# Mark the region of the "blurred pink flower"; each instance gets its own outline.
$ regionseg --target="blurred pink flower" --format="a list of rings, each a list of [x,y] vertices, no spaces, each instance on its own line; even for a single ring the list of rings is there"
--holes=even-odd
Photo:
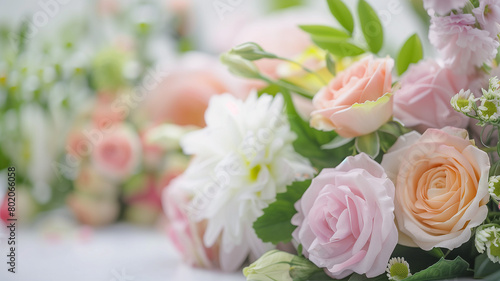
[[[112,107],[113,103],[116,99],[116,95],[112,93],[100,92],[97,96],[96,102],[93,108],[91,115],[94,126],[98,129],[104,131],[106,130],[115,124],[122,122],[125,118],[123,112]]]
[[[96,142],[91,155],[91,162],[100,173],[112,179],[122,179],[132,174],[140,162],[141,149],[139,137],[137,135],[131,128],[123,124],[117,124],[107,131],[102,133],[101,138]]]
[[[449,14],[452,10],[456,10],[464,7],[465,5],[469,0],[423,0],[424,6],[424,8],[428,10],[430,9],[434,10],[437,14],[444,15]]]
[[[210,247],[205,247],[203,241],[203,237],[206,227],[206,221],[196,222],[189,217],[188,208],[191,199],[188,192],[178,186],[171,186],[163,193],[163,204],[167,217],[167,233],[172,242],[181,255],[183,259],[188,265],[198,267],[214,269],[220,267],[219,262],[219,241]]]
[[[474,27],[476,20],[474,16],[470,14],[460,14],[441,17],[432,17],[429,35],[430,42],[435,46],[443,58],[445,66],[458,73],[473,73],[477,67],[481,67],[484,63],[489,64],[496,56],[499,43],[490,36],[488,31],[482,30]]]
[[[472,10],[474,14],[482,29],[486,30],[490,33],[490,37],[494,38],[496,39],[498,34],[500,31],[500,2],[497,0],[479,0],[479,7]]]
[[[468,89],[470,81],[467,75],[455,74],[452,70],[442,67],[433,60],[427,60],[411,66],[401,79],[401,88],[394,95],[394,116],[401,121],[406,126],[414,128],[421,132],[425,131],[428,128],[441,128],[451,125],[458,127],[465,128],[469,118],[453,109],[450,103],[451,98],[462,89]]]
[[[313,102],[314,110],[311,114],[311,126],[317,129],[324,130],[334,130],[341,136],[346,138],[360,136],[373,132],[390,119],[392,115],[392,99],[391,95],[392,87],[392,78],[391,73],[394,63],[393,59],[387,58],[374,59],[371,55],[355,63],[332,79],[328,85],[320,90],[314,97]]]
[[[180,125],[193,125],[201,127],[205,127],[204,115],[208,102],[212,96],[228,92],[232,93],[241,98],[245,97],[247,94],[242,87],[241,80],[230,75],[215,58],[206,55],[195,53],[189,53],[182,58],[176,66],[160,84],[147,94],[143,107],[144,114],[156,124],[168,122]]]
[[[313,179],[311,184],[302,197],[295,205],[298,212],[292,219],[292,223],[298,226],[293,233],[293,237],[303,245],[303,254],[319,267],[323,267],[328,275],[337,279],[341,279],[352,273],[365,274],[370,278],[382,274],[397,243],[398,233],[394,220],[394,203],[395,189],[394,185],[385,173],[383,168],[366,154],[360,154],[353,157],[348,157],[336,168],[323,169],[319,175]]]
[[[313,45],[309,35],[297,26],[310,23],[317,24],[323,19],[316,14],[308,13],[301,10],[292,10],[294,9],[283,12],[275,13],[263,18],[252,21],[244,26],[239,30],[232,43],[232,46],[248,42],[253,42],[258,44],[265,50],[283,57],[292,59],[303,52],[309,47]],[[283,61],[272,59],[263,59],[255,62],[261,72],[273,78],[280,78],[278,69]],[[314,66],[308,65],[314,69]]]

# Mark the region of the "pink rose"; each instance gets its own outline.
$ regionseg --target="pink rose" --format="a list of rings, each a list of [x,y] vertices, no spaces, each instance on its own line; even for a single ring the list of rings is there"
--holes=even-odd
[[[466,128],[469,118],[453,109],[450,103],[451,98],[462,89],[468,89],[470,85],[470,79],[465,75],[455,74],[451,69],[443,68],[439,64],[432,60],[427,60],[411,66],[401,79],[401,88],[394,95],[394,116],[402,122],[405,126],[414,128],[421,132],[425,131],[428,128],[441,128],[451,125],[462,128]]]
[[[443,15],[450,13],[452,9],[459,9],[465,6],[465,4],[470,0],[423,0],[424,4],[424,8],[428,10],[431,9],[435,11],[437,13]]]
[[[354,272],[372,277],[382,274],[397,243],[398,234],[394,219],[394,185],[387,176],[381,166],[364,153],[353,157],[348,157],[336,168],[324,169],[313,181],[302,197],[295,206],[298,211],[291,222],[299,227],[293,232],[293,237],[303,245],[303,254],[319,267],[324,267],[327,274],[336,279],[341,279]]]
[[[248,93],[244,91],[241,80],[230,75],[216,59],[205,55],[194,53],[189,53],[182,58],[162,81],[150,92],[146,96],[142,110],[148,119],[152,120],[155,125],[167,122],[179,125],[193,125],[201,127],[205,127],[204,115],[209,101],[212,96],[229,92],[242,98]]]
[[[171,241],[182,256],[184,262],[191,266],[206,268],[219,268],[219,244],[217,241],[212,247],[206,247],[203,242],[203,237],[206,226],[205,221],[197,222],[191,219],[188,212],[189,204],[191,199],[189,193],[184,189],[174,185],[165,190],[163,197],[163,204],[167,217],[167,233]]]
[[[112,179],[121,179],[132,174],[139,164],[141,151],[140,142],[139,138],[133,130],[125,125],[115,125],[110,129],[102,133],[102,137],[96,142],[91,155],[91,159],[92,163],[100,173]]]
[[[355,63],[344,71],[340,73],[330,82],[328,86],[321,89],[315,96],[313,100],[314,110],[311,115],[311,126],[317,129],[324,130],[334,130],[341,136],[347,138],[368,134],[375,131],[392,117],[392,101],[391,86],[392,80],[391,73],[394,63],[391,58],[374,59],[371,55]]]
[[[419,247],[425,250],[430,250],[434,247],[453,249],[458,247],[469,240],[471,236],[471,229],[481,224],[488,214],[487,204],[489,200],[488,185],[489,159],[486,153],[474,146],[468,138],[468,134],[466,130],[451,127],[447,127],[441,130],[435,129],[428,129],[422,136],[414,131],[400,137],[394,145],[384,156],[382,165],[396,186],[395,211],[399,233],[399,243],[408,246]]]

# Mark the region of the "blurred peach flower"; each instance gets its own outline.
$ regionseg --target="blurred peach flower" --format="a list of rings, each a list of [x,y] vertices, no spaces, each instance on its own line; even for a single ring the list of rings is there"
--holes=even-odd
[[[167,122],[179,125],[194,125],[200,127],[205,127],[204,114],[209,101],[212,96],[228,92],[230,92],[241,98],[245,97],[247,94],[240,85],[239,79],[230,75],[215,58],[199,53],[191,53],[184,55],[176,67],[157,87],[147,94],[143,107],[144,114],[153,120],[153,124],[159,124]]]

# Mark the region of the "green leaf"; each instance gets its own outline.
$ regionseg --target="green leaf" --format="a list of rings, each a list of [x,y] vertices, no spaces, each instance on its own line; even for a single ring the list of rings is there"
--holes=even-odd
[[[336,76],[336,64],[334,59],[332,55],[328,52],[327,53],[325,58],[326,62],[326,65],[329,72],[334,76]]]
[[[328,51],[332,54],[339,57],[348,57],[357,56],[365,53],[365,50],[353,44],[346,41],[346,40],[334,38],[318,36],[314,36],[310,39],[319,47]]]
[[[339,38],[346,39],[350,38],[350,35],[343,31],[332,27],[321,25],[299,25],[299,28],[308,33],[312,36],[326,37]]]
[[[381,126],[378,130],[380,132],[382,132],[398,137],[409,132],[410,130],[405,127],[400,123],[396,121],[390,121]]]
[[[374,132],[367,135],[361,136],[356,138],[355,141],[355,146],[358,152],[363,152],[370,156],[372,159],[376,158],[379,153],[380,149],[380,141],[379,136],[377,132]]]
[[[406,281],[422,281],[439,280],[459,277],[463,277],[467,271],[469,264],[464,260],[460,257],[457,257],[453,260],[446,260],[442,258],[435,264],[404,279]]]
[[[344,138],[340,136],[337,136],[330,142],[321,146],[322,149],[333,149],[338,148],[352,141],[355,138]]]
[[[338,135],[333,131],[328,132],[320,131],[310,127],[309,123],[303,120],[296,111],[289,92],[283,88],[279,91],[282,93],[285,100],[287,116],[292,130],[296,133],[297,137],[293,144],[295,151],[310,160],[311,164],[320,171],[322,169],[328,167],[334,167],[340,163],[346,157],[350,155],[349,151],[343,147],[336,149],[327,150],[321,149],[321,146],[329,142]]]
[[[404,44],[400,51],[398,55],[396,64],[398,75],[402,75],[408,68],[410,64],[419,62],[423,57],[423,50],[421,40],[417,34],[413,34]]]
[[[500,264],[494,263],[488,258],[487,254],[481,254],[476,257],[475,261],[474,274],[474,278],[483,278],[488,276],[496,272],[500,272]]]
[[[295,229],[297,227],[291,224],[291,220],[297,211],[294,206],[295,202],[300,199],[307,188],[308,188],[312,180],[308,180],[300,182],[295,182],[288,186],[287,191],[283,193],[279,193],[276,197],[276,201],[272,203],[262,211],[265,213],[254,222],[253,227],[258,237],[264,242],[269,242],[276,244],[280,242],[287,243],[292,239],[292,233]]]
[[[352,15],[347,6],[340,0],[327,0],[328,5],[331,13],[344,28],[345,28],[351,35],[354,29],[354,20]]]
[[[383,28],[379,18],[377,14],[373,8],[364,0],[359,0],[358,7],[358,13],[364,37],[372,53],[378,53],[382,47],[384,38],[383,33]]]

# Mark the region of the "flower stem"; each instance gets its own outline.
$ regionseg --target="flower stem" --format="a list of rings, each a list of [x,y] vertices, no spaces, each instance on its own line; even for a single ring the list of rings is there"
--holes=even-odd
[[[276,57],[276,59],[279,59],[296,65],[300,67],[305,71],[309,73],[314,75],[314,76],[318,78],[319,81],[325,85],[327,85],[327,82],[319,75],[315,72],[301,64],[293,60],[287,58],[281,57]]]
[[[308,99],[312,99],[313,96],[314,95],[297,86],[291,83],[284,80],[273,80],[267,76],[261,75],[261,79],[266,82],[270,84],[273,84],[287,89],[299,95]]]

